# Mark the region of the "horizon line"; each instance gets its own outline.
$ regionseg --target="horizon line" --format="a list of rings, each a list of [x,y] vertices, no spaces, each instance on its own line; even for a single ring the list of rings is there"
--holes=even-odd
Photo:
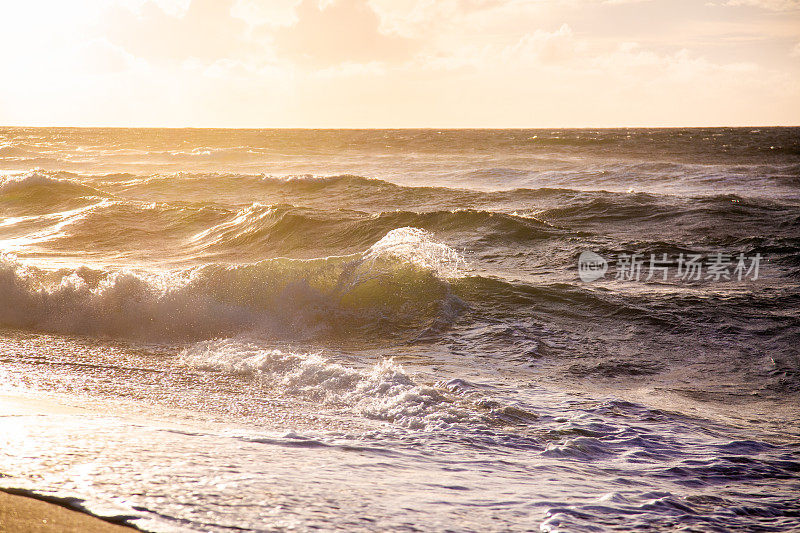
[[[43,129],[156,129],[179,130],[294,130],[317,131],[331,130],[336,131],[424,130],[454,131],[487,130],[499,131],[508,130],[542,130],[546,129],[569,130],[584,130],[588,129],[601,130],[628,129],[716,129],[771,128],[800,128],[800,124],[751,124],[729,125],[646,125],[582,126],[511,126],[507,127],[489,126],[441,126],[361,127],[303,126],[261,126],[257,127],[225,126],[144,126],[140,125],[132,126],[110,125],[33,125],[5,124],[0,125],[0,129],[20,129],[24,128]]]

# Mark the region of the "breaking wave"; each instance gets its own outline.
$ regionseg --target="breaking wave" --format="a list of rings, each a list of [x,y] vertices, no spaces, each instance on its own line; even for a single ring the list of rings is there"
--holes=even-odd
[[[456,424],[468,424],[474,429],[491,425],[528,424],[536,420],[537,415],[528,409],[505,403],[486,397],[468,383],[459,379],[433,384],[422,384],[389,358],[365,367],[356,368],[335,362],[319,353],[311,354],[264,348],[257,345],[229,339],[217,340],[199,342],[183,350],[179,358],[181,364],[202,370],[232,374],[252,382],[255,386],[267,388],[274,394],[301,398],[371,419],[389,422],[410,429],[444,429]]]
[[[309,260],[273,259],[242,265],[210,264],[198,267],[163,272],[95,269],[85,267],[47,271],[4,257],[0,262],[0,325],[31,330],[130,338],[173,340],[207,338],[248,332],[269,337],[306,338],[380,333],[390,340],[443,320],[454,320],[461,307],[446,280],[460,275],[463,261],[458,253],[415,227],[392,230],[363,253]]]
[[[51,212],[57,209],[72,208],[95,201],[100,198],[107,198],[111,195],[97,189],[57,175],[35,171],[22,174],[13,174],[0,178],[0,206],[4,211],[15,214],[28,213],[44,213]]]
[[[459,405],[441,389],[416,383],[400,366],[387,359],[367,368],[357,369],[333,362],[319,354],[302,354],[273,349],[267,349],[230,340],[213,340],[194,345],[182,351],[180,359],[183,364],[203,370],[231,373],[256,382],[282,396],[293,396],[347,410],[370,419],[386,421],[413,429],[431,429],[469,420],[475,416],[463,405]]]

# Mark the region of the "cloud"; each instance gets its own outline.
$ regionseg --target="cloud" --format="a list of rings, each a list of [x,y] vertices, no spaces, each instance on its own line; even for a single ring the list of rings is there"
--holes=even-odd
[[[417,38],[442,31],[446,27],[451,27],[459,25],[465,17],[475,14],[484,14],[488,11],[516,4],[517,13],[541,2],[520,4],[514,0],[370,0],[369,4],[379,16],[383,30],[412,38]]]
[[[537,58],[540,62],[550,64],[562,63],[572,58],[576,48],[573,32],[569,25],[564,23],[556,32],[548,32],[541,30],[526,34],[519,42],[504,51],[503,55],[519,56]]]
[[[789,12],[800,0],[296,0],[77,0],[68,3],[39,0],[9,4],[8,16],[0,19],[0,60],[9,83],[0,84],[1,123],[234,126],[384,127],[398,126],[555,126],[792,123],[800,122],[800,46],[796,12]]]
[[[106,39],[92,39],[75,50],[74,62],[77,68],[88,74],[98,74],[119,73],[127,71],[136,64],[136,60],[134,56],[118,46],[112,44]]]
[[[283,26],[291,26],[297,22],[297,17],[295,9],[300,0],[271,0],[267,1],[259,0],[236,0],[231,11],[232,15],[243,20],[251,27],[264,27],[271,28]]]
[[[109,41],[121,46],[134,55],[155,62],[180,62],[192,57],[207,61],[236,56],[252,49],[253,43],[246,39],[246,24],[241,20],[230,15],[234,0],[192,0],[183,14],[169,14],[153,1],[145,2],[139,13],[117,6],[111,9],[105,24]]]
[[[727,0],[726,2],[720,3],[714,3],[711,5],[738,6],[747,6],[760,8],[773,11],[785,11],[800,10],[800,0]]]
[[[576,59],[578,53],[583,51],[585,44],[576,38],[570,26],[564,22],[555,31],[537,30],[523,35],[510,44],[498,43],[482,44],[464,43],[459,47],[448,50],[441,50],[420,57],[417,61],[429,70],[444,69],[444,70],[471,69],[478,71],[490,70],[501,65],[506,68],[519,70],[534,67],[566,67]]]
[[[277,52],[294,61],[316,67],[323,67],[347,62],[366,63],[373,61],[386,62],[396,62],[410,57],[414,48],[414,41],[397,35],[383,33],[380,29],[380,18],[365,0],[336,0],[323,6],[316,0],[302,0],[296,11],[297,21],[295,25],[276,30],[274,34],[274,42]]]

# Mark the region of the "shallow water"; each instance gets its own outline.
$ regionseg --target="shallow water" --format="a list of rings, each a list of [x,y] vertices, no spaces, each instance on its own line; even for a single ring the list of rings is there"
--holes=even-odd
[[[29,411],[9,402],[0,421],[0,484],[63,497],[97,514],[126,516],[136,526],[152,531],[301,530],[600,530],[785,531],[800,528],[800,427],[798,420],[800,304],[800,129],[393,131],[0,129],[0,392],[39,406]],[[668,275],[622,279],[625,254],[643,258],[667,256]],[[591,250],[609,260],[609,273],[594,282],[579,279],[578,256]],[[680,256],[703,255],[705,274],[695,281],[675,276]],[[727,278],[707,275],[718,252],[731,259]],[[747,267],[759,256],[759,270],[739,277],[733,269],[740,254]]]

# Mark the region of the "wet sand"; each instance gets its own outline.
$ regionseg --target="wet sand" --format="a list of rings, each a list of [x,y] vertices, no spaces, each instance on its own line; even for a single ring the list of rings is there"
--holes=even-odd
[[[59,505],[28,497],[10,494],[0,491],[0,531],[11,533],[46,532],[73,533],[131,532],[135,529],[108,522],[88,514],[68,509]]]
[[[134,528],[118,525],[83,512],[70,509],[61,505],[33,497],[8,493],[0,489],[0,533],[26,533],[30,532],[87,533],[134,531]],[[70,414],[80,413],[82,410],[44,399],[36,399],[0,393],[0,415],[5,416],[13,415]]]

